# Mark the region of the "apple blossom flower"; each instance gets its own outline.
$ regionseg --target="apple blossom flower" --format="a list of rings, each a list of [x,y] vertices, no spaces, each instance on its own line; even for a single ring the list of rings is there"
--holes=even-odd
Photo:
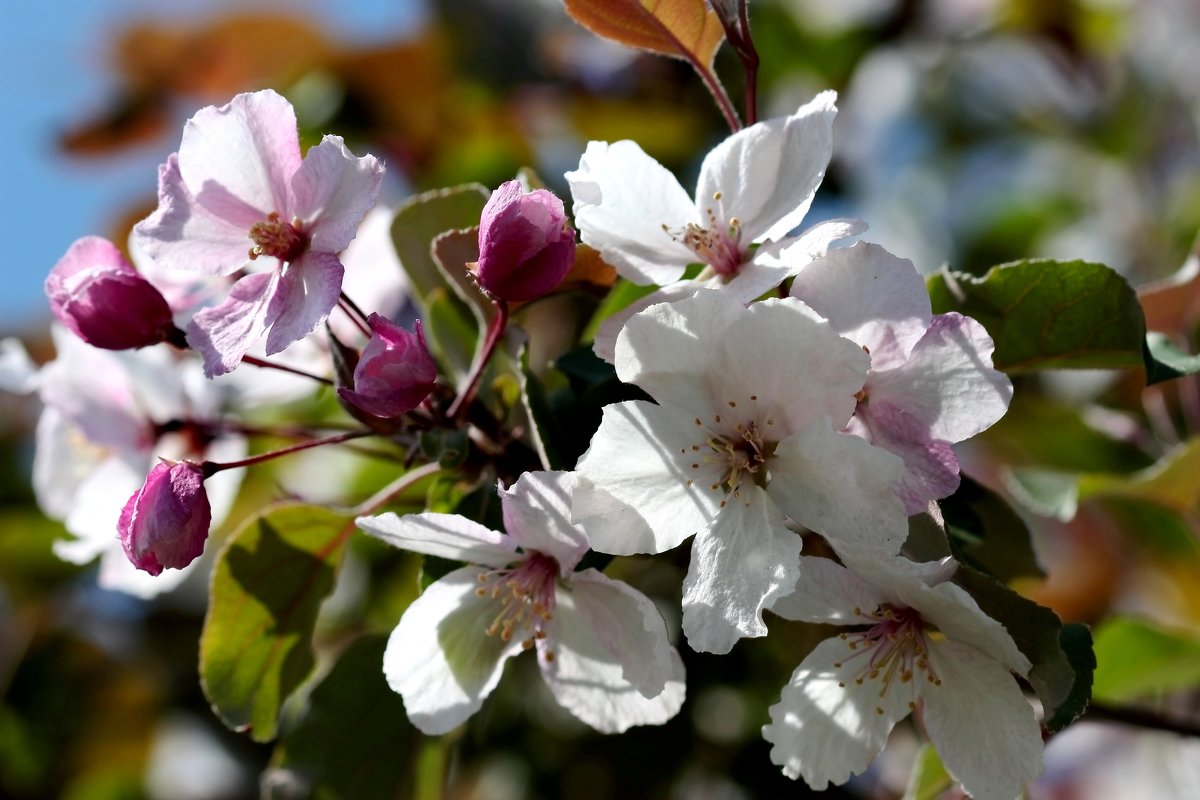
[[[408,607],[388,641],[383,668],[390,686],[403,696],[409,720],[426,734],[446,733],[475,713],[498,682],[506,659],[526,649],[536,649],[541,672],[556,700],[576,717],[601,732],[618,733],[633,725],[660,724],[676,715],[684,699],[683,664],[668,640],[665,624],[651,601],[633,588],[592,569],[575,571],[589,544],[582,530],[570,522],[570,499],[577,478],[571,472],[529,472],[500,494],[506,535],[460,516],[434,513],[361,517],[356,522],[363,531],[402,549],[470,563],[435,581]]]
[[[377,314],[371,314],[368,321],[372,331],[372,336],[362,352],[353,372],[353,388],[338,388],[339,397],[355,409],[371,416],[386,419],[396,418],[412,410],[428,396],[437,381],[437,368],[427,348],[420,321],[416,322],[415,332],[411,333]]]
[[[284,98],[270,90],[237,95],[226,106],[202,108],[185,126],[179,151],[159,168],[159,208],[133,230],[141,251],[164,266],[224,275],[249,271],[234,283],[223,303],[196,313],[187,331],[189,343],[204,356],[205,370],[210,377],[232,371],[253,342],[266,333],[266,353],[275,354],[315,330],[335,306],[341,290],[344,267],[336,254],[348,245],[367,211],[375,204],[384,168],[373,156],[354,157],[338,136],[327,135],[302,158],[294,111]],[[260,257],[274,261],[267,271],[248,270]]]
[[[50,517],[62,521],[72,537],[54,542],[53,551],[60,559],[82,565],[99,558],[99,586],[145,598],[176,588],[190,570],[173,571],[154,577],[136,569],[127,558],[116,533],[125,500],[143,484],[148,473],[160,459],[232,461],[244,457],[247,443],[241,435],[214,436],[196,423],[217,419],[226,408],[228,392],[204,378],[198,358],[161,348],[119,352],[95,349],[57,325],[51,331],[58,355],[37,373],[37,389],[45,406],[37,425],[32,484],[40,507]],[[241,482],[242,470],[228,470],[206,482],[214,524],[222,521],[231,507]]]
[[[202,554],[211,522],[211,508],[204,486],[205,474],[200,466],[190,462],[160,462],[149,473],[143,486],[131,495],[122,510],[117,529],[121,544],[130,562],[138,569],[156,576],[166,568],[183,569]]]
[[[900,558],[869,562],[846,560],[851,570],[827,559],[803,557],[796,592],[776,603],[772,610],[787,619],[862,627],[820,643],[801,663],[770,712],[771,722],[763,727],[764,738],[772,743],[771,758],[791,778],[801,777],[817,791],[864,771],[883,747],[894,724],[910,713],[917,713],[948,771],[975,800],[1011,800],[1042,770],[1042,740],[1034,712],[1011,673],[1026,676],[1031,666],[1002,624],[985,615],[966,591],[948,581],[957,565],[949,559],[918,565]]]
[[[480,255],[474,273],[479,286],[491,295],[509,301],[525,301],[539,298],[554,288],[572,268],[575,252],[575,232],[567,221],[562,201],[550,191],[540,189],[525,193],[517,180],[510,180],[501,185],[491,196],[483,209],[478,237]]]
[[[619,274],[635,283],[665,287],[608,319],[595,336],[595,353],[611,363],[616,335],[628,317],[652,304],[687,296],[703,286],[723,288],[745,304],[781,283],[809,258],[824,253],[833,241],[859,233],[866,227],[858,220],[832,220],[815,225],[794,238],[788,236],[805,217],[831,157],[836,94],[826,90],[788,117],[759,122],[731,135],[704,157],[693,202],[672,174],[631,141],[589,143],[577,170],[566,173],[574,201],[573,212],[583,242],[598,250]],[[687,265],[699,262],[706,266],[695,280],[681,280]],[[789,247],[787,260],[779,258],[781,248]]]
[[[162,294],[131,266],[112,243],[100,237],[88,236],[74,242],[52,270],[45,282],[45,290],[54,316],[70,330],[89,344],[103,349],[120,350],[144,347],[168,340],[178,333],[173,323],[171,310]]]
[[[841,543],[879,553],[896,553],[907,534],[907,520],[893,487],[903,468],[899,458],[839,430],[846,425],[866,375],[868,358],[859,346],[835,334],[828,324],[800,302],[789,299],[768,299],[745,308],[737,298],[718,290],[704,290],[676,303],[655,305],[630,319],[616,342],[616,372],[622,381],[638,385],[657,402],[627,401],[605,407],[600,426],[576,469],[580,476],[572,518],[585,529],[596,551],[619,554],[664,552],[695,534],[683,600],[683,628],[693,649],[726,653],[739,638],[766,635],[761,611],[795,585],[802,539],[787,525],[787,518]]]
[[[909,515],[924,511],[930,501],[952,495],[959,483],[959,465],[951,445],[982,432],[1004,415],[1012,398],[1012,386],[1007,376],[992,367],[993,340],[977,321],[954,312],[933,316],[925,285],[912,263],[874,244],[860,243],[848,248],[831,251],[800,269],[790,292],[828,320],[835,331],[859,344],[870,355],[871,369],[859,392],[856,410],[846,430],[902,457],[906,468],[897,489]]]

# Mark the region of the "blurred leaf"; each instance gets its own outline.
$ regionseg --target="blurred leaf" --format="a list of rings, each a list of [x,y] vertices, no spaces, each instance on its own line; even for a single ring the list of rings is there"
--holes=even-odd
[[[1066,522],[1074,518],[1078,508],[1079,488],[1079,475],[1075,473],[1030,467],[1005,471],[1005,485],[1018,503],[1036,514]]]
[[[704,0],[565,0],[565,7],[571,17],[594,34],[628,46],[686,60],[699,69],[710,69],[717,50],[725,36],[720,21]]]
[[[421,737],[407,721],[402,698],[388,687],[381,668],[387,640],[385,635],[367,635],[353,642],[340,656],[330,671],[313,689],[304,714],[293,729],[285,733],[275,751],[263,780],[264,797],[279,800],[314,797],[353,800],[385,799],[410,796],[412,781],[412,756]]]
[[[1034,465],[1038,468],[1077,473],[1103,471],[1120,472],[1152,465],[1152,459],[1132,442],[1114,436],[1111,430],[1099,428],[1077,407],[1051,401],[1027,393],[1017,392],[1007,414],[996,424],[982,435],[989,446],[1002,451],[1004,462],[1016,465]]]
[[[974,598],[983,612],[1002,624],[1032,665],[1028,678],[1043,707],[1045,718],[1044,725],[1051,731],[1059,730],[1069,724],[1083,712],[1090,697],[1095,658],[1092,651],[1090,634],[1085,626],[1075,623],[1064,625],[1054,612],[1024,597],[994,578],[966,565],[959,565],[953,579]]]
[[[1021,576],[1043,576],[1033,551],[1028,528],[1003,498],[963,474],[959,488],[949,497],[939,501],[949,545],[956,560],[977,566],[1005,582]]]
[[[320,604],[331,590],[342,551],[354,528],[353,520],[316,506],[290,503],[273,506],[250,520],[231,537],[218,555],[212,577],[209,606],[200,643],[200,672],[203,691],[226,726],[249,733],[258,742],[275,738],[280,707],[286,698],[306,679],[314,664],[310,641]]]
[[[1200,355],[1189,355],[1179,350],[1168,336],[1151,331],[1146,337],[1146,362],[1150,375],[1147,382],[1151,384],[1195,374],[1200,371]]]
[[[952,787],[955,783],[946,770],[935,748],[929,744],[924,744],[918,750],[905,792],[901,800],[936,800],[944,792]]]
[[[448,231],[467,229],[478,224],[489,193],[484,185],[472,183],[428,192],[410,198],[397,209],[392,228],[392,236],[398,257],[416,292],[416,299],[423,308],[430,294],[437,289],[446,287],[449,283],[433,258],[432,249],[435,238]]]
[[[529,347],[527,342],[521,349],[519,355],[521,399],[531,422],[530,431],[534,447],[545,470],[565,469],[554,443],[550,406],[546,389],[542,382],[530,368],[529,359]]]
[[[1099,499],[1109,519],[1122,531],[1129,542],[1148,552],[1185,570],[1194,570],[1200,568],[1200,540],[1195,529],[1188,520],[1193,514],[1182,514],[1155,503],[1139,499],[1119,496],[1106,496]]]
[[[440,363],[444,372],[450,376],[456,385],[460,385],[465,379],[470,370],[476,346],[477,331],[470,316],[461,302],[449,296],[446,289],[440,287],[435,289],[427,296],[424,323],[434,355]]]
[[[1155,696],[1174,691],[1200,687],[1200,639],[1195,633],[1168,629],[1149,622],[1128,617],[1115,617],[1105,622],[1096,632],[1095,649],[1098,665],[1095,677],[1094,694],[1097,699],[1107,701],[1122,701],[1145,696]]]
[[[478,230],[478,225],[466,229],[446,231],[435,237],[432,244],[431,254],[434,262],[442,273],[446,283],[472,311],[480,330],[485,329],[488,321],[497,313],[493,303],[483,294],[468,266],[479,260]]]
[[[1134,498],[1151,501],[1181,513],[1193,511],[1200,507],[1200,437],[1196,437],[1174,448],[1155,465],[1130,475],[1085,474],[1079,478],[1079,497],[1084,498],[1098,495]]]
[[[1164,281],[1141,287],[1138,292],[1145,316],[1148,330],[1170,333],[1186,332],[1190,329],[1200,308],[1200,258],[1194,252],[1176,273]]]

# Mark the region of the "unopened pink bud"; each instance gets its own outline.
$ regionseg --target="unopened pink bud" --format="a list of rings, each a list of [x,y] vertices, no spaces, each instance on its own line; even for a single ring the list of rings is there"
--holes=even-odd
[[[353,373],[354,385],[352,390],[344,387],[338,390],[340,397],[352,407],[371,416],[386,419],[396,418],[418,406],[431,393],[437,378],[437,368],[427,348],[420,321],[416,321],[415,332],[411,333],[377,314],[371,314],[368,321],[372,330],[372,337],[364,348]]]
[[[122,510],[118,525],[119,536],[128,558],[134,566],[153,575],[159,575],[165,567],[183,568],[202,554],[211,524],[211,509],[204,486],[204,473],[199,465],[188,462],[169,463],[162,461],[151,470],[143,487],[131,496]]]
[[[567,222],[562,201],[548,190],[539,190],[524,194],[518,181],[507,181],[494,192],[483,209],[478,238],[480,254],[476,269],[476,278],[480,286],[493,296],[510,301],[533,300],[549,292],[565,277],[573,265],[575,252],[575,231]]]
[[[160,292],[134,269],[111,242],[100,237],[90,236],[77,240],[55,266],[45,281],[45,290],[55,317],[87,343],[102,349],[121,350],[153,345],[168,339],[175,330],[170,307]]]

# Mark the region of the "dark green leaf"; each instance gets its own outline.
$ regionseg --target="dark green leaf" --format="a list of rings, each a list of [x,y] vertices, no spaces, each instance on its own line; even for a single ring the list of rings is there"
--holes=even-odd
[[[563,469],[569,465],[564,464],[555,444],[551,409],[546,388],[529,366],[529,346],[526,342],[522,347],[519,354],[521,401],[531,422],[530,430],[533,443],[544,468],[550,470]]]
[[[1005,582],[1020,576],[1039,576],[1043,575],[1033,552],[1028,528],[1023,521],[1001,497],[963,474],[958,490],[951,496],[939,501],[949,543],[956,560],[977,566]]]
[[[306,710],[296,725],[282,737],[263,780],[264,795],[272,800],[318,797],[333,800],[381,800],[411,796],[412,762],[420,737],[407,720],[401,698],[387,686],[381,667],[386,643],[384,635],[369,635],[355,641],[343,652],[332,669],[311,692]]]
[[[1200,686],[1200,638],[1195,633],[1169,629],[1146,621],[1125,617],[1118,617],[1109,620],[1097,630],[1095,651],[1099,666],[1096,672],[1094,692],[1097,699],[1107,701],[1122,701],[1145,696],[1153,696]]]
[[[425,328],[435,357],[439,360],[444,370],[452,376],[456,385],[460,385],[465,379],[470,370],[476,345],[477,331],[472,317],[460,300],[450,296],[446,288],[437,288],[428,295],[426,302]]]
[[[336,569],[344,547],[354,529],[353,520],[319,507],[290,503],[270,507],[237,530],[218,555],[212,577],[209,606],[200,643],[200,676],[205,693],[222,722],[236,730],[247,730],[256,741],[268,741],[275,737],[279,712],[284,700],[306,679],[314,664],[310,641],[320,604],[332,589]]]
[[[1149,385],[1190,375],[1200,372],[1200,355],[1188,355],[1180,351],[1165,334],[1155,332],[1147,334],[1145,358],[1147,370],[1147,381]]]

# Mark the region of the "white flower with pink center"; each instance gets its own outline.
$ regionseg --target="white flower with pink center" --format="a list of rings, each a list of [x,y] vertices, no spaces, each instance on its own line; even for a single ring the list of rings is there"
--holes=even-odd
[[[771,299],[744,307],[737,298],[718,290],[703,290],[682,301],[655,305],[633,317],[621,332],[616,347],[617,376],[644,389],[656,402],[630,401],[606,406],[599,429],[577,467],[581,479],[572,516],[586,530],[595,550],[617,554],[665,552],[695,534],[683,600],[683,628],[694,650],[727,653],[739,638],[767,635],[761,612],[795,585],[802,542],[789,520],[849,546],[891,555],[907,536],[907,518],[893,488],[903,469],[900,458],[841,431],[855,408],[855,395],[866,378],[868,358],[859,346],[837,334],[807,306],[792,299]]]
[[[865,770],[882,749],[894,724],[911,713],[917,715],[950,774],[977,800],[1011,800],[1042,770],[1042,741],[1035,715],[1012,673],[1026,676],[1031,666],[1002,625],[984,614],[968,593],[948,580],[957,565],[950,560],[917,565],[900,558],[849,562],[853,570],[827,559],[803,557],[795,592],[776,603],[772,612],[789,619],[858,627],[819,644],[796,669],[779,702],[770,708],[771,722],[763,727],[764,738],[772,743],[771,758],[791,778],[801,777],[815,790],[842,783]]]
[[[789,237],[808,211],[831,156],[836,94],[827,90],[787,117],[760,122],[731,135],[708,154],[702,164],[693,202],[673,175],[631,141],[589,143],[577,170],[566,173],[574,200],[573,213],[583,241],[596,249],[624,277],[638,284],[665,287],[608,319],[595,338],[595,352],[610,363],[619,329],[633,314],[653,304],[687,296],[703,286],[723,288],[745,304],[781,283],[809,258],[824,253],[832,241],[859,233],[866,227],[860,221],[836,220],[821,223],[794,237]],[[688,264],[701,263],[706,267],[695,280],[681,280]],[[787,246],[789,259],[781,259],[778,251]]]
[[[904,458],[906,472],[897,488],[909,514],[924,512],[929,502],[953,494],[959,483],[959,463],[951,446],[984,431],[1004,415],[1012,398],[1012,386],[1007,376],[992,367],[993,340],[978,322],[955,312],[933,316],[924,282],[911,262],[893,255],[878,245],[862,243],[832,251],[801,268],[790,292],[827,319],[837,332],[859,344],[871,357],[870,371],[858,395],[858,404],[846,430]]]
[[[209,377],[233,370],[250,347],[265,334],[267,355],[277,353],[312,332],[329,315],[340,295],[344,268],[337,254],[350,243],[360,222],[377,200],[384,167],[373,156],[355,157],[339,137],[327,135],[302,158],[294,111],[288,101],[271,90],[237,95],[227,106],[202,108],[185,126],[180,148],[159,170],[159,208],[133,230],[138,249],[165,268],[192,269],[216,275],[239,275],[224,302],[196,313],[187,330],[189,343],[203,355]],[[263,261],[269,262],[266,271],[253,269]]]
[[[389,639],[383,667],[390,686],[403,696],[409,720],[428,735],[448,732],[475,713],[498,682],[506,659],[525,650],[536,650],[542,674],[557,701],[579,719],[601,732],[618,733],[634,725],[661,724],[675,715],[684,700],[684,666],[668,640],[665,624],[651,601],[640,592],[593,569],[575,571],[589,544],[584,532],[570,522],[571,497],[577,479],[572,472],[528,472],[500,495],[507,535],[457,515],[426,513],[398,516],[393,513],[357,519],[360,529],[401,549],[470,563],[436,580],[409,606]]]

